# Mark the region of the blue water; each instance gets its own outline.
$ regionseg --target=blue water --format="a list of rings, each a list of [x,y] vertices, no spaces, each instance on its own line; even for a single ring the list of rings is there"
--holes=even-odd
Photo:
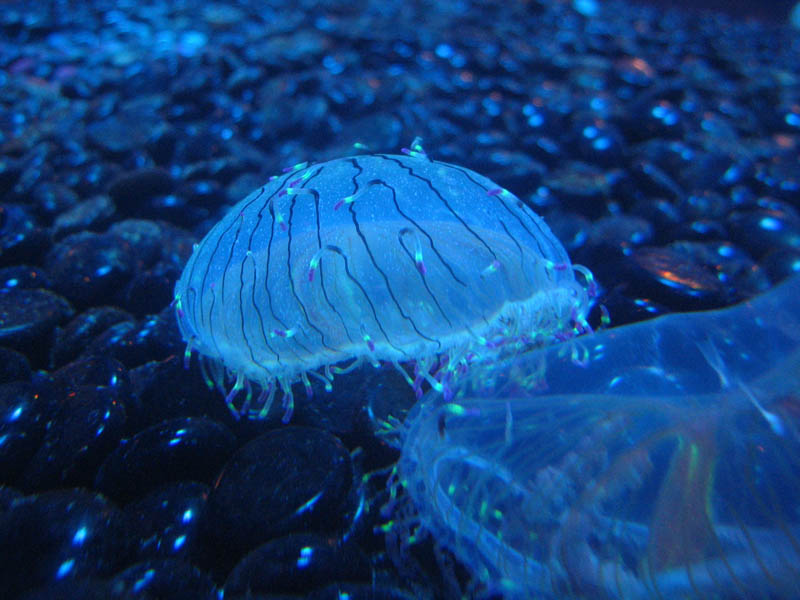
[[[424,527],[456,554],[483,588],[509,597],[674,598],[800,597],[800,277],[796,276],[769,293],[738,306],[713,312],[676,314],[599,333],[474,370],[451,403],[431,394],[409,416],[399,473]]]

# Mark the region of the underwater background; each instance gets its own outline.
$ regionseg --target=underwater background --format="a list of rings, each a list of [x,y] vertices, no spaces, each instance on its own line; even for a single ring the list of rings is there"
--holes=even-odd
[[[767,4],[520,0],[456,1],[4,2],[0,4],[0,598],[141,598],[800,597],[799,359],[800,183],[800,11],[784,1]],[[330,393],[314,382],[313,398],[298,390],[290,424],[277,409],[264,419],[235,419],[195,355],[188,362],[173,303],[175,287],[196,243],[240,200],[286,168],[364,153],[398,154],[419,136],[429,157],[473,170],[515,194],[547,223],[573,260],[590,269],[598,286],[587,324],[606,333],[663,315],[728,308],[766,293],[794,274],[793,285],[739,312],[711,317],[719,345],[657,346],[674,352],[653,362],[637,341],[626,364],[642,366],[635,406],[591,389],[592,408],[553,409],[522,381],[541,366],[536,358],[474,373],[464,403],[444,407],[432,391],[421,402],[392,365],[366,366],[338,378]],[[506,566],[477,542],[490,521],[477,527],[462,512],[446,532],[432,508],[404,489],[420,464],[408,446],[445,454],[497,431],[488,462],[472,457],[453,472],[476,514],[486,513],[485,497],[503,498],[492,534],[504,549],[519,535],[534,548],[522,562],[545,566],[546,578],[530,587],[503,575]],[[560,529],[581,475],[586,489],[643,486],[623,499],[609,491],[589,509],[594,525]],[[519,485],[499,462],[512,446],[510,431],[524,423],[538,437],[513,456],[534,471]],[[459,438],[451,417],[486,415],[485,433]],[[671,593],[652,586],[657,571],[689,573]],[[552,551],[577,529],[583,531],[582,555]],[[591,357],[590,371],[619,382],[612,366]],[[591,560],[610,567],[611,586],[590,575]],[[481,400],[526,397],[516,410]],[[562,393],[586,394],[568,371]],[[554,365],[565,356],[555,350],[532,355]],[[676,359],[688,372],[682,380],[665,368]],[[508,517],[520,505],[537,519]],[[698,564],[708,568],[705,584],[692,574]],[[669,398],[659,404],[646,395],[652,389]],[[704,397],[684,410],[693,389]],[[438,470],[425,485],[445,481]],[[678,317],[677,331],[695,320]]]

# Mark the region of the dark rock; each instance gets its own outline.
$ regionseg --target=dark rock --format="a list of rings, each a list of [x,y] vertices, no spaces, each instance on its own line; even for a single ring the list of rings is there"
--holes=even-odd
[[[760,257],[767,253],[778,249],[796,251],[800,250],[800,215],[796,209],[784,203],[776,201],[765,204],[755,210],[741,211],[736,211],[730,214],[728,222],[733,240],[737,242],[749,251],[754,257]]]
[[[165,236],[161,225],[148,220],[138,219],[128,219],[114,224],[108,231],[109,235],[116,236],[128,243],[137,259],[137,269],[149,267],[154,264],[160,256]]]
[[[720,306],[724,303],[723,287],[710,267],[692,261],[684,254],[674,249],[646,247],[636,250],[631,256],[631,260],[638,268],[640,289],[653,294],[655,299],[670,306],[682,301],[689,308]]]
[[[45,266],[53,281],[54,288],[80,307],[85,307],[100,303],[109,303],[130,279],[139,259],[133,246],[121,237],[115,235],[84,232],[66,237],[55,245],[45,258]]]
[[[0,347],[0,385],[14,381],[26,381],[30,379],[32,373],[30,364],[27,358],[23,354],[8,348]]]
[[[793,203],[798,205],[798,193],[800,193],[800,166],[796,160],[797,148],[793,152],[776,154],[770,157],[770,161],[764,161],[758,165],[754,176],[764,193]]]
[[[119,590],[112,581],[96,578],[71,579],[50,583],[22,595],[20,600],[139,600],[142,596],[131,593],[125,593]]]
[[[7,289],[0,289],[0,343],[26,353],[35,364],[41,364],[42,353],[46,352],[55,327],[64,322],[72,316],[73,310],[65,299],[49,291],[38,289]]]
[[[141,207],[141,212],[137,213],[143,216],[147,216],[150,218],[167,220],[190,229],[209,217],[210,211],[206,208],[190,205],[187,199],[183,196],[175,194],[168,194],[170,195],[157,196],[150,199],[148,205]]]
[[[227,198],[224,192],[222,185],[212,180],[199,180],[186,183],[180,186],[177,192],[180,197],[184,198],[193,206],[215,208],[219,207],[226,202]]]
[[[647,193],[652,196],[669,198],[674,200],[684,196],[684,192],[675,180],[670,177],[666,172],[654,164],[647,161],[637,161],[632,165],[631,173],[635,182]]]
[[[172,302],[175,284],[181,274],[181,270],[169,263],[159,262],[151,268],[138,273],[131,281],[125,290],[123,303],[139,316],[156,313]]]
[[[532,159],[524,153],[518,152],[500,151],[496,150],[488,153],[476,152],[475,157],[482,171],[486,176],[507,188],[517,190],[523,196],[535,190],[547,171],[544,165]]]
[[[174,187],[174,183],[168,172],[162,169],[154,168],[143,168],[121,174],[110,183],[108,193],[123,213],[136,215],[141,214],[141,209],[149,204],[154,197],[171,193]]]
[[[138,598],[161,598],[173,600],[216,600],[220,597],[214,584],[209,576],[198,569],[183,561],[171,559],[164,560],[151,560],[135,564],[127,568],[113,577],[112,582],[115,593],[123,592],[127,595]]]
[[[14,488],[4,485],[0,485],[0,514],[1,514],[9,510],[13,503],[25,496],[22,492]]]
[[[673,230],[673,234],[677,237],[688,240],[711,241],[729,238],[725,225],[711,219],[698,219],[682,225]]]
[[[184,418],[164,422],[140,432],[130,439],[122,442],[102,465],[96,479],[95,487],[120,501],[128,501],[141,496],[161,485],[172,482],[190,480],[210,482],[214,479],[234,448],[234,436],[225,426],[206,418]]]
[[[173,309],[168,306],[158,315],[152,315],[139,322],[123,321],[111,326],[89,344],[86,349],[86,355],[112,356],[131,368],[142,365],[151,360],[162,360],[183,349],[175,322]]]
[[[0,160],[0,195],[4,195],[13,189],[22,172],[22,168],[20,162],[9,157],[2,157]]]
[[[124,432],[125,417],[124,402],[106,386],[80,386],[71,390],[61,404],[58,412],[48,426],[43,443],[23,472],[21,482],[26,489],[46,490],[51,487],[92,486],[99,465],[118,444]]]
[[[0,208],[0,267],[22,263],[28,263],[37,264],[47,248],[48,238],[46,233],[38,224],[27,207],[14,204],[2,204]]]
[[[606,120],[595,117],[585,117],[576,121],[574,125],[574,133],[576,149],[583,160],[606,167],[621,167],[624,155],[624,143],[622,134],[614,125]]]
[[[686,220],[695,220],[700,219],[704,220],[721,221],[733,207],[730,198],[719,193],[709,190],[703,192],[686,196],[678,200],[677,205],[678,209]]]
[[[9,597],[13,597],[23,591],[60,580],[96,576],[109,576],[124,563],[129,554],[129,528],[123,514],[112,504],[98,494],[80,490],[63,490],[44,493],[25,497],[14,502],[7,512],[0,514],[0,554],[6,558],[0,562],[0,578]]]
[[[166,123],[160,123],[153,128],[150,133],[150,137],[146,146],[149,154],[155,163],[160,166],[167,166],[174,158],[175,152],[180,135],[177,129]]]
[[[208,69],[203,66],[198,65],[184,70],[171,84],[170,91],[173,101],[177,103],[185,102],[192,103],[203,102],[207,104],[209,93],[213,85],[218,84],[214,79],[213,73]]]
[[[413,600],[416,596],[412,593],[401,588],[399,582],[396,586],[380,583],[362,583],[336,582],[306,595],[307,600],[340,600],[343,594],[350,600]]]
[[[610,290],[597,301],[607,309],[610,319],[611,326],[616,327],[631,323],[639,322],[666,314],[670,312],[669,308],[663,304],[657,302],[646,296],[636,296],[638,290],[629,286],[620,286]]]
[[[212,180],[217,182],[226,183],[230,181],[238,175],[250,169],[254,168],[253,165],[247,165],[240,157],[224,156],[209,159],[193,163],[187,167],[183,175],[188,180],[198,179],[203,180]]]
[[[77,169],[75,178],[70,183],[70,187],[81,197],[90,197],[96,195],[107,194],[106,182],[111,181],[125,170],[119,164],[110,162],[101,162],[95,159]]]
[[[330,122],[327,118],[329,114],[327,101],[321,97],[295,93],[281,83],[281,85],[264,85],[259,93],[261,112],[253,117],[271,141],[277,139],[286,134],[290,133],[294,136],[305,135],[313,132],[314,140],[319,141],[330,135]]]
[[[157,558],[191,558],[200,540],[200,521],[210,489],[207,485],[194,482],[177,482],[159,488],[126,506],[124,511],[128,516],[137,543],[136,555],[139,560],[147,560]]]
[[[109,158],[114,159],[143,147],[147,143],[155,128],[159,125],[160,119],[151,111],[141,107],[124,111],[90,123],[86,128],[87,138],[91,143]]]
[[[225,583],[225,594],[234,596],[252,593],[307,593],[333,582],[370,582],[371,572],[369,561],[356,547],[340,544],[335,540],[312,534],[293,534],[267,542],[249,553],[236,565]]]
[[[673,232],[685,223],[684,216],[675,203],[662,198],[641,198],[635,202],[630,211],[632,215],[643,218],[652,225],[653,238],[656,243],[667,243],[674,239]]]
[[[37,267],[25,265],[17,265],[8,267],[0,268],[0,288],[15,289],[26,289],[47,288],[52,287],[49,279],[44,271]]]
[[[549,213],[546,218],[547,224],[556,237],[564,246],[570,256],[572,256],[573,252],[584,245],[589,237],[592,227],[592,222],[576,213],[570,213],[558,211]]]
[[[626,138],[636,141],[651,138],[681,138],[685,130],[684,118],[681,110],[672,101],[663,98],[652,100],[648,98],[630,108],[630,122],[625,124]]]
[[[235,422],[229,410],[225,404],[223,395],[215,388],[206,385],[197,357],[190,361],[190,369],[184,369],[184,344],[180,344],[179,350],[161,361],[152,361],[130,370],[130,374],[136,395],[141,401],[140,410],[130,416],[136,428],[141,429],[151,426],[158,422],[183,416],[208,416],[233,427]],[[176,325],[171,339],[176,343],[181,343]]]
[[[204,522],[210,538],[223,547],[237,554],[252,548],[272,538],[294,531],[335,532],[343,527],[341,512],[352,484],[353,472],[349,453],[337,438],[326,432],[310,428],[289,426],[266,433],[239,449],[228,462],[214,485]]]
[[[654,301],[687,310],[725,306],[757,292],[767,284],[764,273],[754,273],[752,260],[729,244],[708,245],[697,243],[681,242],[662,248],[649,247],[637,248],[630,255],[630,264],[634,266],[632,273],[636,278],[635,287],[644,293],[652,295]],[[742,279],[743,274],[756,280],[746,284],[746,279]]]
[[[50,223],[61,213],[68,210],[78,204],[80,199],[77,193],[70,188],[63,184],[48,182],[43,182],[36,186],[33,192],[33,199],[37,215],[39,215],[45,223]]]
[[[761,264],[771,280],[777,282],[800,271],[800,251],[794,250],[777,250],[769,253],[761,258]]]
[[[55,219],[53,225],[53,233],[56,238],[82,230],[97,230],[104,229],[109,223],[115,212],[115,206],[108,197],[100,195],[79,203],[58,215]]]
[[[731,304],[751,297],[766,291],[769,287],[769,279],[764,271],[748,252],[730,241],[711,240],[698,242],[686,241],[674,242],[671,247],[688,256],[694,261],[708,265],[716,275],[725,290],[726,304]]]
[[[0,482],[13,482],[38,448],[43,438],[48,421],[54,413],[54,408],[45,395],[41,395],[36,387],[26,382],[16,382],[0,385],[0,437],[4,440],[0,448]]]
[[[591,244],[596,245],[602,244],[622,248],[628,248],[648,243],[653,239],[653,226],[646,220],[638,217],[623,215],[616,215],[602,218],[593,224],[591,231]]]
[[[229,75],[226,84],[227,91],[231,94],[235,95],[247,90],[254,91],[260,84],[263,80],[265,71],[257,66],[244,66],[238,68]]]
[[[100,388],[104,388],[109,396],[118,400],[124,400],[128,387],[129,379],[125,368],[117,359],[104,355],[99,355],[77,360],[60,368],[51,375],[53,383],[66,390],[83,386],[96,386]]]
[[[595,218],[606,212],[611,188],[615,181],[616,175],[586,164],[574,162],[564,166],[547,175],[543,180],[543,184],[558,201],[568,208],[591,218]]]
[[[116,307],[101,306],[88,309],[75,317],[62,328],[57,328],[51,350],[50,364],[55,367],[60,366],[74,359],[85,350],[91,340],[114,324],[125,321],[133,321],[133,316],[127,312]]]

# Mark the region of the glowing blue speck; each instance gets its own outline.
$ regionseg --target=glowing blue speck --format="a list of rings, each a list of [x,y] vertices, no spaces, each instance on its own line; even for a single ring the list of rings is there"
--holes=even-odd
[[[608,103],[606,99],[601,97],[594,97],[590,102],[590,106],[593,110],[598,111],[605,109],[607,107]]]
[[[344,65],[334,57],[329,55],[323,56],[322,63],[323,67],[327,69],[331,74],[338,75],[344,71]]]
[[[74,559],[68,559],[61,564],[58,569],[56,575],[56,579],[60,579],[68,575],[73,568],[75,563]]]
[[[528,125],[532,127],[540,127],[544,122],[544,116],[540,113],[535,113],[530,116],[527,121]]]
[[[23,407],[22,405],[18,405],[9,415],[8,419],[8,422],[12,422],[18,420],[20,416],[21,416],[23,411]]]
[[[85,526],[79,528],[75,533],[72,540],[72,545],[81,545],[86,539],[88,532],[87,528]]]
[[[435,50],[435,54],[440,58],[448,59],[453,53],[453,49],[450,45],[445,43],[442,43],[437,46]]]
[[[555,154],[558,150],[558,145],[554,141],[549,138],[542,137],[538,139],[536,143],[538,147],[547,152],[551,154]]]
[[[763,217],[759,222],[759,226],[763,229],[770,231],[778,231],[782,229],[782,223],[778,220],[773,217]]]
[[[331,21],[325,16],[319,16],[315,21],[315,27],[323,31],[331,31],[333,28]]]
[[[300,551],[300,555],[297,561],[297,568],[305,568],[310,563],[312,556],[314,550],[310,547],[303,547]]]
[[[299,507],[294,513],[298,515],[303,513],[311,509],[316,503],[320,498],[322,496],[322,492],[319,492],[310,499],[305,503]]]
[[[133,591],[137,592],[144,588],[153,578],[155,575],[155,569],[148,569],[142,576],[141,578],[136,581],[133,587]]]
[[[741,172],[739,165],[733,165],[727,169],[723,175],[722,180],[726,183],[731,183],[736,181],[739,179]]]
[[[600,151],[608,149],[611,145],[611,140],[607,137],[604,136],[597,139],[591,144],[595,149]]]
[[[182,522],[184,523],[188,523],[192,521],[193,517],[193,510],[191,509],[187,509],[183,514],[182,518]]]
[[[199,49],[206,45],[208,41],[207,35],[199,31],[186,31],[180,37],[180,46],[179,50],[181,55],[186,56],[193,56],[197,51]]]
[[[596,126],[591,125],[584,127],[582,134],[588,139],[593,139],[597,136],[599,132]]]
[[[488,97],[483,99],[481,103],[483,107],[490,116],[497,116],[501,113],[501,108],[498,102]]]
[[[596,16],[599,11],[599,3],[595,0],[573,0],[573,6],[575,10],[586,17],[591,17]]]

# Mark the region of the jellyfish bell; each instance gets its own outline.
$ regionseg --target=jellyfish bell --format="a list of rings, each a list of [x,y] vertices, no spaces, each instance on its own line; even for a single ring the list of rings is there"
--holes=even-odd
[[[310,165],[303,163],[272,179],[231,209],[196,247],[175,288],[175,301],[179,325],[190,351],[198,350],[234,414],[264,418],[275,396],[283,396],[285,421],[292,413],[294,384],[301,383],[310,394],[312,378],[330,390],[334,377],[365,362],[393,364],[419,395],[427,384],[446,395],[469,364],[514,344],[568,338],[587,329],[586,314],[594,285],[588,270],[571,265],[564,249],[540,217],[514,195],[469,169],[431,159],[416,143],[402,155],[361,155]],[[251,383],[262,391],[253,401]]]

